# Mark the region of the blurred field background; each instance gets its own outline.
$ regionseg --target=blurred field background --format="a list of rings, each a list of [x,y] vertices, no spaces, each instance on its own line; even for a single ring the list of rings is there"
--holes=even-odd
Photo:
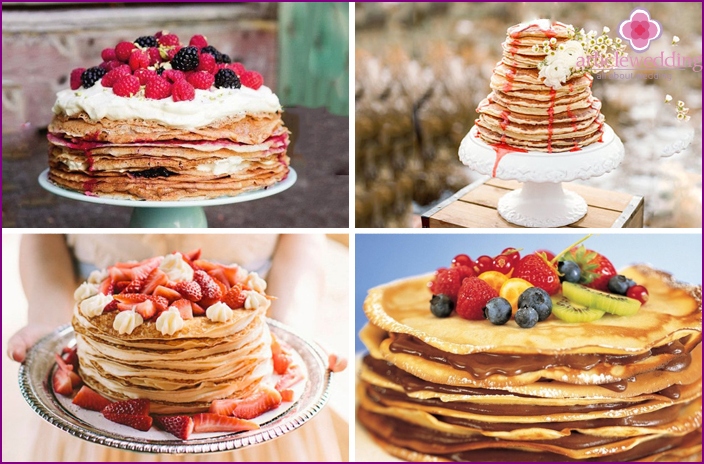
[[[662,35],[642,56],[670,55],[674,50],[683,56],[701,57],[701,3],[356,3],[356,42],[355,110],[356,116],[356,227],[409,227],[419,225],[418,214],[480,177],[464,167],[457,158],[458,145],[474,123],[476,104],[490,92],[489,81],[494,66],[501,56],[501,46],[508,27],[526,20],[546,18],[601,32],[605,25],[611,29],[611,37],[617,37],[618,26],[637,7],[645,8],[663,27]],[[620,167],[612,173],[583,182],[591,186],[645,197],[645,227],[701,227],[702,196],[701,71],[674,70],[649,79],[594,79],[593,92],[603,103],[602,113],[626,146],[626,156]],[[685,151],[670,157],[661,157],[662,149],[687,137],[694,130],[692,144]],[[674,103],[682,99],[690,109],[691,120],[685,123],[677,121]],[[663,102],[667,93],[675,100],[668,106]],[[675,35],[681,39],[675,48],[670,42]]]

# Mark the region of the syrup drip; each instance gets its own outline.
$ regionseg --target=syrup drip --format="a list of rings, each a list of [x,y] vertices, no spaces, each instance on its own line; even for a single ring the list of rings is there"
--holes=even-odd
[[[570,118],[573,130],[575,133],[577,130],[577,125],[576,123],[577,119],[573,112],[571,111],[571,107],[569,104],[567,107],[567,113]]]
[[[501,143],[492,145],[491,146],[496,153],[496,158],[495,163],[493,167],[492,173],[492,177],[496,177],[497,169],[500,161],[506,154],[518,152],[523,153],[527,153],[527,150],[515,147],[510,146],[505,143],[505,134],[501,139]]]
[[[603,121],[598,121],[598,132],[600,133],[600,137],[598,141],[599,143],[603,143]]]
[[[508,110],[504,110],[501,114],[502,122],[501,120],[500,125],[503,131],[505,131],[510,121],[509,122],[509,117],[510,113]]]
[[[578,145],[576,141],[574,142],[574,146],[571,150],[570,148],[570,152],[574,152],[581,151],[581,149]]]
[[[520,40],[517,39],[512,42],[512,43],[509,47],[509,53],[510,51],[512,57],[514,57],[518,52],[518,46],[522,45],[521,44]]]
[[[548,145],[548,153],[552,153],[552,141],[553,131],[554,113],[554,109],[556,93],[555,89],[551,87],[550,94],[550,106],[548,110],[548,141],[547,139]]]
[[[516,72],[517,71],[513,69],[509,69],[506,73],[506,78],[507,82],[506,83],[502,88],[503,92],[509,92],[512,90],[512,86],[515,78]]]
[[[85,150],[84,154],[85,154],[87,160],[88,166],[88,171],[93,171],[94,161],[94,159],[90,150]]]
[[[93,192],[94,188],[97,183],[97,179],[89,179],[83,183],[83,190],[85,195],[90,196],[96,196]]]

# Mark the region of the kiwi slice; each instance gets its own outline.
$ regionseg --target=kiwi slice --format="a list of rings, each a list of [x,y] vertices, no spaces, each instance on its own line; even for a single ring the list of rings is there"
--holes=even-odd
[[[631,316],[638,312],[641,306],[639,301],[625,296],[603,292],[577,284],[568,282],[563,282],[562,287],[562,292],[564,296],[574,303],[621,316]]]
[[[555,316],[565,322],[574,323],[591,322],[601,318],[606,313],[600,310],[591,308],[573,303],[567,297],[556,295],[551,297],[553,303],[552,312]]]

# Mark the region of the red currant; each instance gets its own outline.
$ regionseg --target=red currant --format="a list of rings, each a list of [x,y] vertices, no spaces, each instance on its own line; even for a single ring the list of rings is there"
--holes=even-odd
[[[514,265],[514,266],[519,262],[521,257],[520,254],[519,250],[516,249],[512,247],[510,247],[503,250],[500,255],[503,255],[508,257]]]
[[[474,269],[478,275],[479,274],[489,271],[494,270],[493,258],[487,255],[483,255],[478,257],[475,264]]]
[[[455,256],[452,261],[452,267],[460,266],[464,266],[473,267],[475,263],[474,262],[468,255],[464,254],[460,254],[456,256]]]
[[[506,275],[508,275],[513,270],[515,266],[515,262],[513,260],[509,255],[505,255],[501,254],[493,259],[493,269]]]
[[[645,304],[649,299],[649,294],[647,290],[644,286],[640,285],[634,285],[627,290],[626,296],[637,300],[641,302],[641,304]]]

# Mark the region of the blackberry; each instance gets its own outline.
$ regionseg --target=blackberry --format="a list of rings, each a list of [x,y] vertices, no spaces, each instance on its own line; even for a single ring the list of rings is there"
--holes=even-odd
[[[221,54],[221,59],[222,63],[224,63],[228,64],[232,62],[231,58],[226,54]]]
[[[241,83],[239,78],[233,70],[229,69],[221,69],[216,73],[215,78],[215,86],[219,88],[236,88],[236,89],[241,87]]]
[[[153,36],[142,36],[135,40],[134,43],[135,43],[142,47],[147,48],[154,47],[158,47],[158,45],[157,38]]]
[[[172,69],[183,71],[190,71],[196,69],[199,64],[199,53],[197,47],[189,46],[190,47],[185,47],[179,50],[171,61]]]
[[[168,177],[175,174],[163,167],[159,167],[157,168],[151,168],[147,170],[131,173],[136,177],[152,178],[157,177]]]
[[[91,87],[104,76],[107,72],[106,70],[98,66],[92,67],[84,71],[81,75],[81,83],[84,88],[89,88]]]
[[[222,54],[214,47],[210,45],[205,47],[201,48],[201,53],[206,53],[212,55],[215,59],[216,63],[221,63],[222,61]]]

